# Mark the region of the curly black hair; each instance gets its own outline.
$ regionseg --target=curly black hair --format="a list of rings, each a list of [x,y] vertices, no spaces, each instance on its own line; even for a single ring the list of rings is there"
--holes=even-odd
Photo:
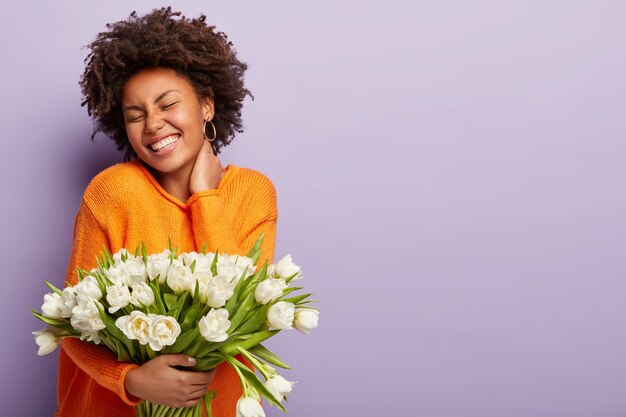
[[[99,33],[95,41],[88,46],[91,50],[85,61],[85,70],[80,82],[83,95],[82,106],[87,106],[88,113],[95,121],[92,140],[99,131],[112,138],[120,151],[125,151],[125,161],[136,155],[127,139],[121,105],[122,89],[129,78],[143,69],[155,67],[166,67],[174,70],[190,82],[200,100],[209,97],[214,100],[215,113],[213,120],[218,136],[212,143],[214,153],[219,153],[220,148],[230,143],[237,132],[243,132],[241,113],[243,101],[247,95],[252,96],[249,90],[245,88],[243,80],[247,65],[238,60],[232,44],[223,32],[217,32],[214,26],[209,26],[205,23],[206,15],[191,20],[168,7],[155,10],[141,17],[132,11],[128,19],[106,25],[107,31]]]

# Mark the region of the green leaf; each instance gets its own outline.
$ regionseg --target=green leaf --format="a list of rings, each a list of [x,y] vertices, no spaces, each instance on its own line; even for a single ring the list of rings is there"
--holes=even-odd
[[[144,264],[147,264],[148,257],[147,250],[144,240],[141,243],[141,251]]]
[[[128,352],[131,356],[135,356],[136,352],[133,346],[133,341],[128,339],[120,329],[116,326],[114,318],[108,315],[105,311],[101,304],[95,301],[94,302],[99,310],[100,316],[108,331],[113,337],[119,340],[124,342]]]
[[[197,279],[195,282],[194,292],[192,301],[192,305],[200,305],[200,300],[199,282]]]
[[[237,302],[239,298],[239,294],[243,285],[245,280],[240,279],[235,288],[233,291],[233,294],[224,307],[229,313],[229,317],[232,316],[232,315],[234,311],[237,306]]]
[[[294,304],[298,304],[304,300],[308,297],[312,295],[313,294],[307,293],[309,294],[304,294],[296,296],[289,298],[284,299],[283,301],[290,302]]]
[[[171,239],[171,237],[168,237],[168,245],[170,252],[169,258],[173,261],[177,257],[178,247],[174,248]]]
[[[189,297],[189,292],[184,292],[179,296],[172,294],[164,294],[166,304],[170,307],[169,311],[166,314],[172,317],[178,321],[179,314],[186,309],[184,307],[186,302]]]
[[[244,364],[235,358],[230,356],[227,360],[232,367],[237,367],[248,383],[259,393],[265,397],[268,401],[276,406],[284,412],[286,411],[283,405],[278,401],[276,399],[265,386],[255,373],[252,371]]]
[[[257,309],[252,311],[240,326],[236,330],[242,334],[246,334],[254,332],[258,330],[261,325],[265,322],[270,304],[268,303]]]
[[[145,345],[146,351],[149,358],[149,359],[153,359],[158,355],[149,345]]]
[[[217,249],[210,268],[210,269],[212,273],[214,276],[217,275],[217,267],[218,255],[219,251]]]
[[[59,295],[63,294],[62,293],[62,290],[59,289],[49,282],[47,281],[45,281],[45,284],[54,292]]]
[[[289,287],[284,290],[283,294],[280,299],[281,299],[287,295],[295,291],[302,289],[304,287]]]
[[[114,337],[108,337],[108,339],[115,347],[114,353],[117,353],[117,361],[128,362],[133,363],[134,362],[131,357],[131,355],[127,350],[125,345],[119,340]]]
[[[290,369],[290,367],[281,360],[272,352],[266,348],[261,344],[259,344],[247,350],[255,356],[273,365],[286,369]]]
[[[193,304],[190,308],[184,311],[182,316],[180,325],[182,331],[186,331],[192,328],[197,328],[198,315],[201,307],[200,304]]]
[[[196,327],[185,332],[179,335],[177,339],[170,349],[171,353],[181,353],[195,340],[199,333],[198,328]]]
[[[100,289],[105,296],[106,296],[107,291],[106,293],[107,284],[99,273],[94,273],[96,274],[91,274],[96,280]]]
[[[267,278],[267,269],[268,265],[266,261],[258,272],[253,275],[246,280],[243,285],[240,296],[240,299],[247,297],[250,293],[254,291],[259,283]]]
[[[195,341],[193,347],[189,350],[189,354],[195,358],[201,358],[206,357],[212,353],[218,350],[224,342],[209,342],[200,335]]]
[[[219,356],[213,355],[207,357],[203,359],[199,359],[196,365],[192,369],[193,371],[200,372],[205,372],[211,370],[225,361],[224,356],[220,354]]]
[[[109,265],[113,265],[115,262],[107,246],[103,244],[103,250]]]
[[[67,333],[71,336],[81,335],[79,332],[73,328],[69,320],[70,319],[59,319],[59,320],[47,318],[35,310],[32,310],[34,317],[52,327],[63,331]]]
[[[164,300],[167,307],[168,311],[175,309],[178,303],[178,301],[179,297],[174,294],[170,294],[168,293],[163,295],[164,299]]]
[[[38,319],[43,322],[44,322],[54,327],[63,326],[69,323],[69,319],[55,319],[46,317],[42,314],[40,313],[36,310],[32,310],[32,314]]]
[[[261,246],[265,236],[265,233],[262,233],[248,253],[247,256],[253,260],[253,264],[256,265],[261,254]]]
[[[100,254],[100,259],[97,255],[95,258],[97,267],[101,270],[103,270],[108,269],[110,265],[109,266],[108,261],[103,253]]]
[[[140,245],[138,244],[135,251],[134,256],[137,257],[140,255]]]
[[[279,330],[265,330],[257,332],[251,334],[240,336],[232,340],[225,343],[221,346],[219,350],[224,353],[228,355],[237,354],[237,345],[244,349],[249,350],[253,347],[259,344],[265,340],[273,336],[279,332]]]
[[[234,315],[231,317],[229,319],[231,323],[229,330],[234,331],[241,323],[250,309],[254,306],[255,302],[254,294],[249,294],[248,296],[237,308]]]
[[[194,259],[192,263],[189,267],[193,275],[195,268],[196,264],[196,260]]]
[[[159,311],[159,314],[163,315],[166,313],[166,309],[163,300],[161,292],[161,288],[156,277],[153,281],[149,281],[148,284],[153,291],[153,292],[155,296],[155,303],[156,307]]]
[[[213,390],[209,390],[204,394],[203,399],[204,408],[206,416],[204,417],[212,417],[211,402],[211,401],[217,397],[217,393]]]

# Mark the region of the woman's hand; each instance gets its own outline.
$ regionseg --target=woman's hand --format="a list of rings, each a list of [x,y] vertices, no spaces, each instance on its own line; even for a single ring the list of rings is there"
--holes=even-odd
[[[208,141],[204,140],[203,146],[197,156],[191,174],[189,186],[191,195],[195,194],[202,191],[218,188],[224,171],[219,159],[213,152],[211,145]]]
[[[179,366],[191,367],[197,363],[194,359],[182,354],[173,354],[169,355],[161,355],[128,372],[126,376],[125,385],[127,392],[136,397],[142,398],[155,404],[161,404],[171,407],[188,407],[196,405],[207,390],[215,374],[215,369],[205,372],[182,371],[174,367]]]

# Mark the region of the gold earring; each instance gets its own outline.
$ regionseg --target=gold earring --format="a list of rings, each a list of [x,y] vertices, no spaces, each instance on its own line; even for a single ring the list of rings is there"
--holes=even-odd
[[[213,120],[206,121],[208,120],[204,120],[203,125],[203,127],[204,139],[208,141],[209,142],[213,142],[216,138],[217,134],[216,129],[212,121]],[[209,138],[206,127],[208,122],[212,128],[213,133],[212,138]]]

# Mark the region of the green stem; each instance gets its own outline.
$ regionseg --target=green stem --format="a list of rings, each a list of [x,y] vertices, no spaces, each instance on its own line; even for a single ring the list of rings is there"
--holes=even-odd
[[[244,357],[248,359],[255,368],[260,371],[263,376],[266,380],[276,372],[272,373],[266,371],[264,364],[252,355],[246,350],[238,346],[237,349]]]
[[[153,415],[153,417],[164,417],[169,407],[162,405],[158,405],[158,410]]]
[[[244,396],[248,396],[249,387],[248,384],[247,380],[243,375],[239,369],[236,363],[233,363],[232,358],[226,355],[226,357],[225,355],[226,360],[236,372],[240,380],[243,390]]]
[[[136,410],[137,417],[144,417],[148,416],[147,410],[145,410],[146,406],[145,403],[147,402],[143,401],[135,407],[135,412]]]

